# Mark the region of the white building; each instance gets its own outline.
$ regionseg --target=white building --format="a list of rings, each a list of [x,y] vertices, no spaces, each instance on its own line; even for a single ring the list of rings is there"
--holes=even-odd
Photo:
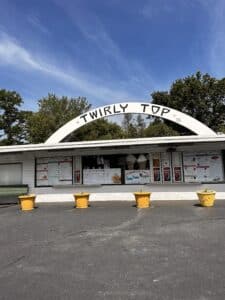
[[[0,147],[0,185],[28,184],[30,193],[36,193],[38,202],[73,201],[73,193],[85,191],[91,193],[90,200],[134,200],[133,192],[141,190],[152,191],[152,200],[187,200],[196,199],[195,191],[206,188],[217,190],[217,199],[225,199],[224,165],[225,135],[218,135],[203,124],[189,116],[170,108],[148,103],[131,103],[120,103],[97,108],[80,116],[69,122],[57,131],[44,144],[7,146]],[[100,118],[121,113],[142,113],[161,117],[175,122],[187,128],[196,134],[191,136],[167,137],[132,139],[64,143],[59,142],[70,133],[88,123]]]

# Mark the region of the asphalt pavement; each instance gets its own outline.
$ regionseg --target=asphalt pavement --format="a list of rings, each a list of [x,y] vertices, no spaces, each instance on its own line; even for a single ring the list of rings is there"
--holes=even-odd
[[[193,300],[225,299],[225,201],[217,201],[214,208],[202,208],[192,201],[155,201],[150,209],[137,209],[132,202],[116,202],[93,202],[89,209],[75,209],[72,203],[50,204],[38,204],[38,208],[30,212],[21,212],[17,205],[0,205],[0,299],[14,300],[77,299],[82,300],[91,299],[109,299]]]

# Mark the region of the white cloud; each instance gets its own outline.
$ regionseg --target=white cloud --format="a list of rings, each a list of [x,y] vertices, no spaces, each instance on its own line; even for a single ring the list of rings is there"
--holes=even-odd
[[[67,14],[73,24],[79,29],[83,36],[88,42],[92,43],[94,48],[101,52],[104,57],[104,62],[107,62],[113,76],[116,69],[125,80],[120,81],[120,85],[124,86],[125,89],[136,89],[142,94],[146,93],[146,96],[149,97],[150,90],[156,89],[159,85],[155,80],[150,68],[141,62],[141,57],[134,59],[123,52],[116,42],[107,31],[105,27],[97,16],[86,7],[84,10],[78,6],[74,1],[66,1],[54,0],[54,2],[62,8]]]
[[[50,33],[50,32],[47,27],[44,26],[41,22],[39,18],[35,15],[29,15],[27,19],[30,24],[43,33],[49,35]]]
[[[57,66],[49,63],[45,60],[42,59],[40,55],[35,56],[30,52],[19,44],[16,40],[9,36],[4,33],[0,33],[0,64],[15,66],[19,69],[21,69],[34,72],[34,71],[43,73],[52,77],[60,81],[64,84],[68,85],[77,91],[77,89],[83,92],[85,95],[93,97],[102,101],[102,103],[110,101],[119,100],[123,98],[127,99],[132,97],[128,93],[122,90],[114,90],[113,88],[107,87],[105,83],[102,81],[98,84],[90,80],[90,75],[85,78],[85,74],[78,72],[80,71],[75,70],[71,73],[65,71],[65,67],[63,70]]]
[[[83,18],[77,22],[77,25],[85,37],[93,42],[99,49],[103,53],[109,57],[124,73],[129,74],[130,77],[136,78],[139,72],[140,75],[144,75],[145,79],[147,76],[149,81],[151,84],[153,80],[150,76],[144,69],[140,61],[133,60],[132,58],[127,58],[122,52],[116,43],[107,32],[96,16],[88,17],[89,23],[86,22]]]
[[[37,62],[32,58],[31,54],[22,47],[18,45],[14,39],[10,38],[9,37],[9,36],[5,34],[1,34],[0,37],[0,64],[6,64],[15,65],[19,67],[24,68],[28,67],[37,70],[41,68],[41,67],[38,62]]]

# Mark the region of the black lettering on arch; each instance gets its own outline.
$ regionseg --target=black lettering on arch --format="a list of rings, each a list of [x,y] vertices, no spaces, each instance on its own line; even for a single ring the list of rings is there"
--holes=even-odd
[[[89,114],[92,119],[96,119],[98,116],[98,112],[96,109],[95,111],[89,112]]]
[[[143,108],[143,114],[146,110],[146,107],[150,106],[148,105],[150,104],[141,104],[141,105]]]
[[[121,103],[120,106],[123,111],[123,113],[124,113],[128,106],[128,104],[122,105]]]
[[[159,112],[160,108],[160,106],[152,105],[152,112],[153,114],[157,114]]]
[[[99,113],[102,118],[103,114],[101,110],[102,109],[99,109]]]
[[[88,115],[86,114],[83,115],[79,117],[81,118],[79,119],[83,118],[85,123],[87,122],[86,116]]]
[[[108,112],[108,114],[112,114],[112,112],[110,110],[110,106],[106,106],[105,108],[104,106],[104,112],[106,116]]]
[[[170,109],[167,108],[163,108],[161,114],[161,116],[164,116],[162,115],[170,112]]]

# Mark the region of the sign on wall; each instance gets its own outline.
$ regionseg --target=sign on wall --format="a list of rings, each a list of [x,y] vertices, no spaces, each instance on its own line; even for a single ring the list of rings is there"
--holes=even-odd
[[[171,163],[171,154],[167,152],[162,152],[164,153],[161,153],[162,172],[163,182],[167,182],[168,183],[172,181]]]
[[[72,184],[72,157],[58,157],[56,158],[38,158],[36,162],[36,182],[37,186],[45,186],[61,184]]]
[[[150,179],[151,175],[150,174],[150,170],[125,170],[125,184],[145,184],[150,183]]]
[[[81,156],[75,156],[74,159],[74,168],[73,166],[74,174],[74,183],[77,184],[81,184],[82,182],[82,165]]]
[[[184,176],[185,182],[217,182],[222,181],[224,180],[223,169],[222,156],[220,151],[210,151],[208,152],[192,152],[184,153],[183,157],[184,165]]]
[[[161,158],[160,153],[151,153],[150,156],[150,163],[151,169],[152,175],[151,173],[152,182],[157,183],[161,183],[162,179],[161,172]]]
[[[83,184],[121,184],[121,169],[119,168],[112,168],[110,169],[84,169],[83,172]]]
[[[182,159],[182,153],[180,152],[172,152],[172,168],[173,178],[173,182],[174,182],[178,183],[183,181],[183,176]]]

